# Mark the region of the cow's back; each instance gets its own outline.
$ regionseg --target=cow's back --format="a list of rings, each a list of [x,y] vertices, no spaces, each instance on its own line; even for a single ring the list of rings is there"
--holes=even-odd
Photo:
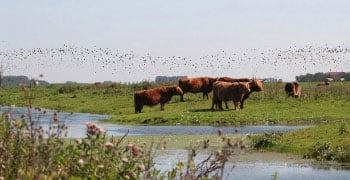
[[[196,92],[201,92],[208,86],[209,82],[210,81],[206,78],[201,77],[197,78],[182,78],[179,80],[179,84],[178,84],[181,89],[182,89],[183,93],[187,92],[198,93]]]
[[[139,103],[143,105],[147,105],[152,106],[158,104],[160,99],[160,93],[159,89],[151,89],[147,90],[142,90],[135,92],[134,96],[135,100],[135,103]]]
[[[225,77],[221,77],[217,79],[219,80],[217,81],[232,82],[249,82],[252,80],[248,78],[235,78]]]
[[[238,100],[240,100],[243,96],[245,94],[250,92],[249,85],[247,82],[239,82],[241,83],[235,82],[234,83],[228,82],[218,81],[214,83],[213,90],[214,97],[221,101]]]

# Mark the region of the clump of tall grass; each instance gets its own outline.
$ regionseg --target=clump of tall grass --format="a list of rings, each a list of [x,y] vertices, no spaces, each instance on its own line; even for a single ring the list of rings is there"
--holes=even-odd
[[[21,119],[12,119],[10,110],[3,119],[1,117],[0,130],[0,176],[6,179],[27,179],[56,178],[65,179],[77,177],[82,178],[113,179],[117,177],[121,177],[127,179],[150,178],[157,176],[159,172],[154,167],[146,146],[143,145],[129,144],[125,147],[120,144],[125,136],[120,138],[107,138],[105,130],[94,123],[86,122],[86,138],[73,140],[66,139],[67,126],[61,123],[56,112],[53,116],[51,125],[47,131],[27,116],[23,115]],[[31,109],[29,106],[29,113]]]
[[[309,153],[305,154],[304,157],[305,158],[313,158],[319,161],[329,161],[346,162],[350,162],[350,155],[349,150],[348,152],[349,147],[339,146],[333,146],[330,142],[322,143],[317,142],[317,143],[313,145],[310,149]]]

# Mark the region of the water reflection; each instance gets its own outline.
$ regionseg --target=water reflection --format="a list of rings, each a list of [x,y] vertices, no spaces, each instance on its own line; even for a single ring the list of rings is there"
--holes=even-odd
[[[273,179],[273,174],[278,173],[278,179],[290,180],[303,179],[308,179],[327,180],[331,179],[344,180],[350,177],[349,165],[346,169],[340,165],[316,162],[311,162],[308,160],[290,159],[284,155],[279,155],[275,153],[271,154],[267,153],[260,153],[256,154],[243,154],[235,156],[226,166],[224,173],[225,177],[224,179],[257,179],[268,180]],[[160,150],[154,153],[155,157],[156,167],[164,171],[171,171],[173,167],[175,167],[176,163],[180,161],[186,163],[187,161],[187,150]],[[194,161],[198,163],[208,157],[209,153],[198,153]],[[270,159],[272,160],[265,160]]]

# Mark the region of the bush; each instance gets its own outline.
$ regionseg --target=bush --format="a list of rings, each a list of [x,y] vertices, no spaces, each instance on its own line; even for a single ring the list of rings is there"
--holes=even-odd
[[[317,142],[310,150],[310,152],[304,155],[304,158],[313,158],[319,161],[331,161],[346,162],[350,162],[350,147],[339,146],[333,147],[330,142],[322,143]]]
[[[264,149],[268,149],[272,147],[280,142],[282,137],[283,137],[283,134],[279,132],[275,132],[271,133],[265,133],[262,135],[254,136],[252,140],[252,145],[254,148],[259,150]]]

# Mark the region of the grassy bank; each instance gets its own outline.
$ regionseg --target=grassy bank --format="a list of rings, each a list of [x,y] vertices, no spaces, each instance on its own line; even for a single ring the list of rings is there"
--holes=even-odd
[[[335,124],[324,124],[283,134],[279,133],[266,134],[254,137],[253,140],[255,144],[255,148],[262,150],[268,151],[283,152],[291,153],[301,155],[306,158],[312,158],[323,161],[332,161],[345,162],[350,163],[350,123],[337,123]]]
[[[210,111],[211,100],[203,100],[201,94],[193,94],[189,93],[185,94],[185,102],[180,102],[178,96],[174,96],[169,104],[165,104],[165,111],[160,111],[160,104],[153,107],[144,107],[143,113],[135,114],[133,104],[133,94],[136,90],[161,86],[160,84],[156,84],[145,82],[140,84],[128,85],[118,84],[106,85],[102,87],[96,87],[91,84],[61,85],[52,85],[48,87],[28,88],[24,90],[21,87],[5,88],[0,89],[0,104],[6,105],[27,106],[29,99],[35,107],[39,107],[70,112],[84,112],[113,115],[113,118],[108,120],[110,122],[123,124],[142,125],[172,125],[176,124],[191,125],[207,124],[214,125],[263,124],[269,123],[278,124],[299,124],[305,122],[319,123],[325,121],[346,121],[350,120],[350,115],[347,110],[350,104],[350,83],[334,83],[327,87],[317,87],[315,83],[302,83],[302,97],[298,99],[287,98],[284,92],[284,83],[264,83],[264,91],[252,93],[250,97],[245,104],[245,109],[235,113],[232,108],[233,104],[229,103],[230,109],[222,111]]]

